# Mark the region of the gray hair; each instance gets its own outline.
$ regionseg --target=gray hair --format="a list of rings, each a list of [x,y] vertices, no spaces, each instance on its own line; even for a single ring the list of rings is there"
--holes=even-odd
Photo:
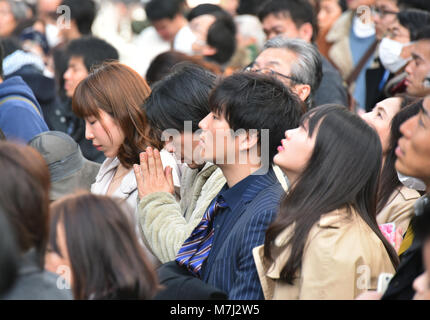
[[[0,0],[8,3],[10,7],[11,12],[17,22],[18,23],[23,20],[27,18],[28,11],[29,7],[28,6],[25,2],[21,1],[11,0]]]
[[[317,89],[320,85],[322,78],[322,58],[316,46],[300,39],[290,39],[280,36],[278,36],[267,41],[264,46],[263,51],[270,48],[285,49],[293,52],[297,55],[297,59],[291,66],[291,75],[295,77],[304,84],[308,84],[311,88],[311,93],[305,101],[309,109],[313,107],[313,98]]]

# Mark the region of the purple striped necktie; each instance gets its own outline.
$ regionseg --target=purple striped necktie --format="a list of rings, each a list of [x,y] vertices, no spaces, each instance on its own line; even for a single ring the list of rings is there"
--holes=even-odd
[[[228,206],[219,195],[217,200],[207,209],[201,221],[193,231],[191,235],[183,244],[178,252],[175,260],[179,265],[184,266],[192,273],[199,278],[201,269],[203,263],[208,256],[211,249],[214,235],[213,220],[217,211],[221,208],[225,208]]]

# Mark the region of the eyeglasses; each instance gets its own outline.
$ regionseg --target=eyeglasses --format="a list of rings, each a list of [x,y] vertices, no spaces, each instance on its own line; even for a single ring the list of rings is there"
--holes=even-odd
[[[398,12],[387,10],[384,9],[379,7],[374,6],[372,7],[371,8],[372,14],[377,15],[381,16],[379,17],[384,17],[391,14],[393,15],[397,15],[398,13]]]
[[[288,79],[298,84],[305,84],[305,83],[297,78],[292,76],[288,76],[281,73],[275,71],[269,68],[265,68],[257,69],[252,65],[247,67],[243,70],[250,72],[254,72],[261,73],[273,76],[275,77],[278,76]]]

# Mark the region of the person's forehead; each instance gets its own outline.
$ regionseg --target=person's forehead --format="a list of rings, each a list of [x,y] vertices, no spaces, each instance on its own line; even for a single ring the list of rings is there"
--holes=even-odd
[[[203,25],[210,24],[216,20],[215,16],[209,14],[206,14],[199,16],[191,20],[190,24],[195,25]]]
[[[421,40],[416,43],[413,51],[415,54],[426,62],[430,64],[430,39],[426,40]]]
[[[10,8],[10,6],[8,2],[2,0],[1,2],[0,0],[0,8],[1,6],[3,10],[4,9],[9,10]]]
[[[60,0],[38,0],[37,3],[38,10],[51,12],[52,11],[56,11],[56,8],[60,5],[62,1]]]
[[[375,5],[379,6],[392,7],[396,7],[397,9],[397,5],[396,0],[376,0],[375,3]]]
[[[283,48],[268,48],[261,53],[257,59],[257,61],[263,61],[265,62],[274,61],[278,62],[283,65],[290,65],[291,63],[292,62],[296,60],[296,54],[293,52],[287,49]]]
[[[281,11],[283,12],[273,13],[269,14],[268,16],[263,19],[263,25],[266,26],[281,25],[285,25],[294,24],[294,23],[289,13],[285,11]]]
[[[210,27],[216,20],[216,19],[213,15],[205,14],[206,15],[199,16],[193,19],[190,23],[190,27],[194,32],[207,33]]]
[[[339,5],[337,0],[322,0],[320,4],[320,7],[323,8],[323,7],[327,9],[334,8],[336,8],[336,6],[340,6]]]
[[[164,27],[169,25],[173,22],[171,20],[167,18],[162,18],[164,19],[160,19],[158,20],[152,21],[152,23],[156,28],[160,27]]]
[[[381,108],[382,109],[386,112],[390,114],[394,114],[398,112],[400,108],[401,103],[401,99],[397,97],[393,97],[391,98],[385,99],[376,104],[376,106]]]
[[[71,56],[69,60],[69,66],[80,67],[86,68],[84,62],[84,60],[82,56]]]

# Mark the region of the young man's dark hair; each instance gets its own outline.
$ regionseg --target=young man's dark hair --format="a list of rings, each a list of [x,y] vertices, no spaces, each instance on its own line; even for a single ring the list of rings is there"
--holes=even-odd
[[[251,72],[241,72],[233,75],[223,80],[214,90],[211,94],[209,100],[209,106],[212,112],[216,114],[222,114],[228,123],[230,128],[235,131],[241,129],[249,130],[252,129],[269,129],[269,159],[271,164],[281,140],[284,139],[285,130],[298,127],[302,108],[302,102],[297,95],[276,78],[263,74]],[[261,130],[258,137],[261,144]],[[264,109],[271,112],[263,112]]]
[[[264,2],[260,8],[258,13],[258,17],[262,23],[267,16],[272,15],[277,16],[282,15],[285,17],[291,18],[297,27],[297,28],[301,27],[304,23],[310,23],[312,27],[313,31],[312,37],[311,41],[314,42],[316,38],[318,33],[318,29],[316,15],[313,7],[308,0],[269,0]]]
[[[148,84],[152,87],[156,82],[161,80],[173,72],[177,64],[186,62],[194,64],[202,67],[218,75],[222,73],[220,68],[217,64],[204,60],[203,57],[197,56],[190,56],[180,52],[176,51],[168,51],[160,54],[153,59],[146,73],[145,78]]]
[[[423,10],[430,11],[430,1],[426,0],[398,0],[398,2],[397,4],[400,10],[410,9],[412,8],[419,9]]]
[[[91,34],[91,28],[96,15],[96,6],[94,0],[63,0],[61,4],[70,7],[70,14],[71,14],[70,18],[76,22],[77,27],[79,31],[82,35],[87,35]]]
[[[152,91],[145,104],[145,110],[147,117],[151,122],[151,125],[162,131],[169,129],[174,129],[184,133],[184,121],[192,121],[192,132],[199,130],[198,124],[210,111],[208,103],[209,92],[213,89],[216,79],[215,75],[199,66],[189,63],[182,63],[174,68],[172,73],[158,82],[153,86]]]
[[[429,25],[424,27],[417,32],[417,35],[415,41],[424,40],[430,40],[430,27]]]
[[[240,0],[239,6],[237,10],[237,14],[240,15],[247,15],[245,14],[253,15],[257,15],[259,7],[261,4],[261,0]]]
[[[182,1],[176,0],[152,0],[146,5],[145,9],[147,17],[150,21],[155,21],[163,19],[173,19],[177,14],[181,13],[182,7]]]
[[[236,49],[236,29],[235,24],[231,16],[227,16],[221,13],[215,13],[216,20],[210,27],[208,31],[207,40],[207,44],[217,50],[215,54],[207,57],[208,61],[214,61],[220,64],[226,63],[230,60],[234,53]]]
[[[411,41],[416,41],[417,36],[423,26],[426,26],[430,25],[430,12],[422,10],[416,9],[406,9],[408,10],[401,11],[397,14],[397,18],[400,24],[404,27],[408,29],[410,36]]]
[[[187,20],[190,21],[199,16],[207,14],[212,14],[216,12],[223,12],[224,10],[219,6],[214,4],[204,3],[195,7],[189,12],[187,16]]]
[[[91,71],[91,67],[98,65],[105,61],[110,60],[118,60],[119,56],[118,51],[111,45],[105,41],[96,37],[88,36],[71,41],[67,49],[67,53],[69,57],[82,57],[84,64],[88,71]]]

